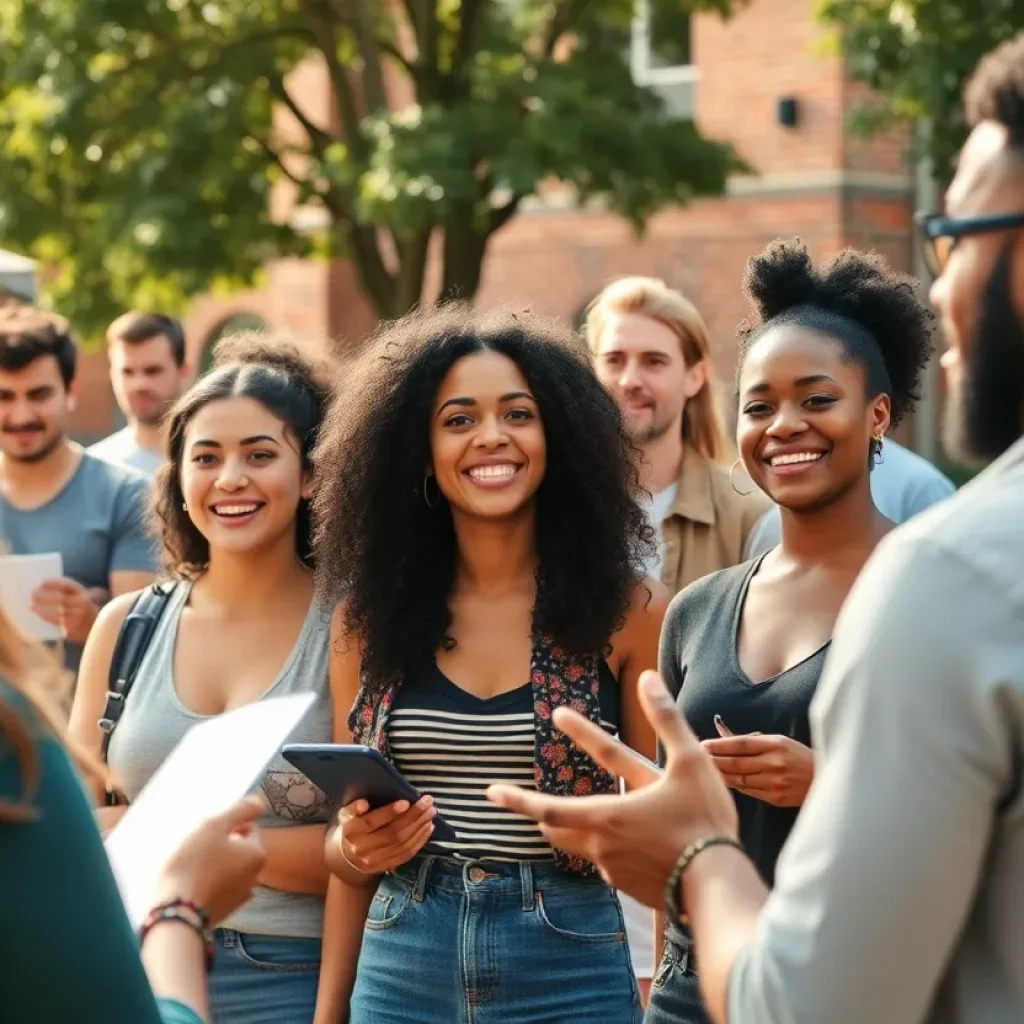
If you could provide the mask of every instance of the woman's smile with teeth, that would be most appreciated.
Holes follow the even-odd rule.
[[[772,466],[786,465],[790,465],[817,461],[823,457],[824,452],[801,452],[772,456],[769,461]]]
[[[472,467],[465,472],[474,482],[485,483],[495,483],[509,481],[518,471],[520,466],[510,463],[505,463]]]
[[[222,516],[238,516],[247,515],[256,512],[260,506],[258,503],[251,502],[249,503],[225,504],[219,504],[213,507],[215,514]]]

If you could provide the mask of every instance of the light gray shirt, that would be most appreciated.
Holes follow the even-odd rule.
[[[177,584],[145,654],[109,748],[109,765],[116,781],[130,801],[134,800],[189,729],[209,717],[192,711],[179,699],[174,676],[174,653],[180,620],[192,586],[184,581]],[[328,678],[329,620],[314,599],[292,651],[261,699],[311,691],[317,696],[314,705],[290,737],[288,742],[329,743],[332,739],[332,711]],[[257,886],[250,900],[222,925],[240,932],[294,937],[319,938],[323,927],[324,898]],[[262,792],[270,810],[259,822],[264,829],[327,822],[331,807],[326,797],[279,755],[271,761],[262,780]]]
[[[928,460],[890,440],[886,440],[883,451],[883,461],[873,468],[870,479],[872,497],[876,506],[886,518],[897,524],[904,523],[914,516],[955,493],[954,484]],[[776,505],[761,518],[750,533],[744,551],[744,560],[753,560],[778,545],[781,538],[781,525],[779,509]]]
[[[739,956],[731,973],[728,1002],[729,1024],[1001,1024],[1024,1019],[1024,440],[954,497],[891,534],[873,555],[844,606],[811,714],[816,758],[815,782],[778,864],[775,886],[761,915],[756,937]]]
[[[155,572],[157,565],[157,546],[147,527],[150,482],[145,476],[128,468],[112,465],[85,452],[76,470],[58,494],[41,506],[28,510],[17,509],[0,496],[0,536],[13,554],[41,554],[59,552],[62,557],[64,575],[87,588],[110,589],[110,573],[121,571]],[[82,649],[80,645],[66,643],[65,664],[73,672],[77,671]]]
[[[94,444],[87,449],[91,454],[108,462],[129,467],[151,476],[156,472],[163,460],[162,454],[151,449],[138,444],[129,425],[121,430]]]

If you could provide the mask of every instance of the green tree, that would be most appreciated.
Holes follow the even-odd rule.
[[[391,317],[439,296],[474,296],[488,242],[544,179],[571,183],[582,202],[599,196],[637,226],[663,205],[719,192],[736,161],[729,146],[702,138],[690,120],[673,120],[656,94],[633,83],[628,66],[631,0],[4,0],[0,8],[0,239],[53,267],[45,285],[55,304],[88,331],[125,305],[143,302],[174,308],[188,295],[247,283],[268,259],[289,254],[351,256],[365,293],[380,316]],[[327,70],[333,114],[329,124],[299,106],[289,73],[310,58]],[[320,230],[299,230],[271,215],[271,185],[290,179],[300,204],[322,210]],[[687,30],[684,0],[652,0],[658,16]],[[440,292],[423,294],[431,240],[440,254]],[[282,133],[275,111],[290,110],[296,130]],[[728,0],[688,0],[688,5],[725,11]],[[415,102],[388,105],[396,84]]]
[[[819,0],[819,14],[838,29],[851,75],[870,86],[874,93],[855,113],[855,125],[867,132],[901,121],[922,120],[928,127],[925,146],[939,182],[949,178],[955,156],[967,135],[961,99],[964,82],[985,53],[1017,33],[1024,25],[1024,0]]]

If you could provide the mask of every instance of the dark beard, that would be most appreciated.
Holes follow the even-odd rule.
[[[968,463],[987,463],[999,457],[1019,439],[1024,431],[1024,327],[1014,307],[1011,286],[1011,250],[1008,244],[1000,253],[984,291],[971,348],[967,355],[959,389],[948,398],[944,436],[945,444],[951,455]]]
[[[63,434],[57,434],[49,443],[37,451],[26,455],[4,453],[4,458],[8,458],[13,462],[18,462],[24,464],[32,464],[40,462],[46,459],[64,439]]]

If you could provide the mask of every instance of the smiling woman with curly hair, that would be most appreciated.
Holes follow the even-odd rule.
[[[328,929],[366,927],[349,1018],[352,1024],[455,1021],[468,1000],[486,1000],[496,1020],[545,1019],[593,1024],[639,1021],[640,1011],[617,899],[589,865],[551,848],[538,828],[487,803],[485,787],[497,780],[578,796],[615,787],[615,783],[549,724],[553,706],[571,705],[649,755],[655,745],[634,693],[639,673],[654,664],[665,596],[641,569],[654,539],[637,502],[633,452],[612,399],[592,374],[583,345],[564,329],[534,316],[450,308],[413,315],[382,329],[358,359],[317,451],[316,545],[321,600],[336,607],[331,673],[338,699],[354,705],[350,721],[355,739],[380,751],[425,795],[413,806],[398,804],[371,811],[362,803],[345,808],[327,843],[327,860],[344,885],[328,915]],[[455,834],[432,837],[437,813]]]
[[[155,518],[167,582],[158,619],[137,669],[137,678],[106,748],[121,805],[135,800],[194,724],[247,704],[297,693],[312,693],[314,702],[292,740],[328,743],[348,710],[331,703],[327,661],[328,619],[315,599],[311,548],[310,500],[314,485],[311,456],[332,394],[330,383],[289,339],[245,332],[222,339],[215,349],[213,367],[178,400],[167,416],[165,461],[154,482]],[[320,957],[327,874],[321,854],[331,805],[285,759],[275,756],[258,782],[267,806],[263,820],[268,859],[253,898],[215,932],[216,966],[210,977],[211,1010],[218,1024],[308,1024],[314,1015],[321,972],[333,982],[355,959],[342,951],[337,961]],[[112,600],[101,613],[85,648],[71,722],[72,736],[98,755],[104,748],[100,721],[123,624],[136,608],[136,593]],[[124,807],[103,806],[98,813],[106,828],[120,816]]]

